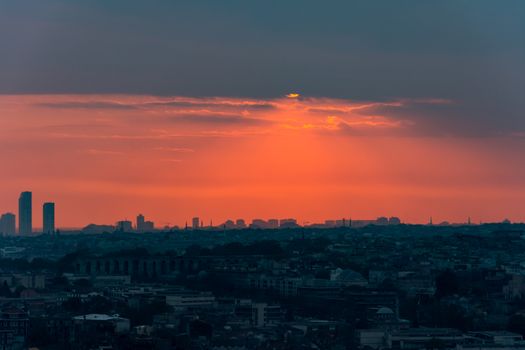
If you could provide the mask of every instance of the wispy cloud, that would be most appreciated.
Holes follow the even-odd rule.
[[[54,109],[78,109],[111,110],[124,110],[137,109],[137,106],[130,104],[113,102],[103,101],[71,101],[69,102],[47,102],[35,103],[36,106]]]
[[[89,149],[84,151],[85,154],[94,155],[106,155],[113,156],[125,154],[123,152],[111,150],[95,149]]]
[[[192,115],[183,115],[170,117],[166,119],[173,123],[188,123],[192,124],[221,125],[260,125],[272,122],[263,118],[253,118],[247,117],[240,115],[224,115],[216,114],[218,115],[208,114],[194,114]]]
[[[63,123],[51,123],[41,126],[53,132],[48,135],[58,138],[76,137],[90,139],[133,140],[165,140],[181,137],[234,137],[259,134],[270,134],[283,131],[337,133],[350,136],[359,135],[390,135],[398,136],[439,135],[442,129],[449,133],[462,134],[468,126],[460,126],[448,131],[439,115],[455,108],[455,102],[441,98],[404,98],[375,101],[367,101],[290,95],[277,98],[257,99],[225,97],[186,97],[178,96],[170,97],[119,95],[96,96],[68,95],[51,95],[42,97],[26,97],[28,105],[34,109],[56,109],[58,114],[62,110],[75,114],[75,122]],[[105,126],[107,130],[89,131],[91,125]],[[103,123],[93,122],[94,118],[103,119]],[[89,111],[96,111],[95,116]]]
[[[152,149],[156,151],[161,151],[179,153],[191,153],[195,152],[195,150],[190,148],[172,147],[156,147]]]

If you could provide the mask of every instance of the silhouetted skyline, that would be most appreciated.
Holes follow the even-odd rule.
[[[525,2],[517,0],[498,1],[377,1],[366,2],[338,1],[328,5],[312,0],[268,2],[162,1],[156,5],[134,0],[112,4],[99,0],[83,4],[66,0],[30,1],[0,3],[0,145],[0,199],[0,212],[10,212],[19,189],[29,185],[40,197],[33,199],[39,203],[51,198],[60,205],[60,224],[69,227],[91,222],[108,222],[144,211],[159,225],[180,224],[196,215],[224,223],[232,214],[243,218],[293,216],[300,222],[320,222],[329,217],[371,218],[386,213],[424,224],[430,216],[439,221],[463,222],[470,215],[474,221],[525,221],[525,163],[521,160],[525,149],[524,87],[525,77]],[[39,209],[34,218],[37,223],[42,221]]]
[[[126,218],[113,221],[114,223],[87,221],[77,226],[62,227],[67,229],[82,230],[88,232],[99,233],[112,231],[145,233],[158,231],[181,230],[188,230],[217,229],[221,230],[252,229],[269,229],[302,227],[309,228],[330,228],[347,227],[358,228],[370,225],[377,225],[381,226],[407,224],[420,224],[422,223],[405,221],[396,216],[378,216],[372,219],[347,216],[337,219],[325,219],[318,221],[301,221],[293,217],[267,218],[255,217],[250,219],[240,218],[233,219],[229,218],[222,221],[215,220],[215,226],[213,218],[202,218],[196,215],[184,223],[173,221],[167,224],[157,224],[152,220],[146,220],[146,216],[138,213],[134,222]],[[9,213],[5,213],[0,216],[0,234],[12,235],[17,233],[21,235],[30,235],[34,233],[54,234],[58,232],[58,228],[55,222],[55,202],[45,202],[42,206],[42,218],[43,222],[42,227],[35,230],[32,226],[33,218],[32,202],[33,192],[25,191],[20,194],[19,203],[19,223],[17,228],[15,222],[16,215]],[[450,222],[445,220],[435,223],[432,217],[422,224],[444,226],[453,225],[471,225],[475,224],[469,215],[465,221]],[[507,219],[502,219],[493,223],[512,223]],[[480,220],[479,224],[484,223]]]
[[[525,350],[525,31],[525,0],[328,0],[200,0],[186,1],[164,0],[0,0],[0,349],[176,349],[371,350],[446,349]]]

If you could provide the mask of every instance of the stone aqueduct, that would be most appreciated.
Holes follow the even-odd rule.
[[[82,258],[77,260],[74,264],[75,273],[95,276],[112,275],[129,275],[133,277],[156,277],[180,272],[185,273],[195,273],[203,270],[232,271],[245,269],[247,264],[254,264],[265,256],[260,255],[228,256],[188,256],[160,255],[158,256],[109,256]]]
[[[126,275],[146,277],[152,277],[166,275],[176,272],[196,272],[212,266],[214,259],[203,257],[163,256],[151,256],[149,257],[95,257],[79,259],[75,263],[75,273],[98,276],[105,275]]]

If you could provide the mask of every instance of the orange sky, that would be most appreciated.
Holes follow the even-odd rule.
[[[275,99],[205,98],[108,95],[2,95],[0,101],[0,212],[16,212],[19,192],[30,189],[34,196],[34,227],[41,227],[41,205],[43,201],[55,201],[57,206],[57,224],[62,227],[79,227],[91,223],[110,223],[142,213],[159,225],[182,225],[193,216],[200,216],[207,224],[211,218],[217,224],[229,218],[273,218],[296,217],[301,223],[343,218],[364,219],[396,215],[409,222],[426,222],[431,215],[435,220],[465,221],[468,215],[476,221],[525,220],[525,164],[519,160],[525,141],[518,137],[463,137],[429,133],[425,118],[399,117],[399,113],[389,115],[389,107],[400,108],[414,104],[441,105],[455,102],[442,100],[393,100],[384,103],[289,96]]]

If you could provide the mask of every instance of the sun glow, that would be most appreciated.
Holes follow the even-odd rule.
[[[328,217],[373,217],[385,213],[415,221],[433,214],[465,216],[462,209],[469,208],[469,215],[485,213],[479,203],[490,200],[501,212],[494,211],[489,214],[510,216],[525,198],[506,186],[525,188],[525,169],[514,167],[513,171],[502,173],[519,147],[504,147],[485,139],[481,143],[472,138],[442,140],[425,136],[421,118],[400,117],[399,109],[410,110],[411,104],[433,103],[405,99],[381,103],[322,98],[296,98],[284,97],[272,99],[133,96],[129,95],[0,95],[0,164],[7,164],[0,173],[0,199],[0,212],[14,211],[12,206],[21,190],[32,190],[37,201],[39,196],[55,200],[60,210],[60,225],[78,226],[93,222],[113,223],[117,219],[144,212],[158,222],[180,222],[195,215],[221,220],[233,217],[277,217],[292,216],[310,221],[321,220]]]

